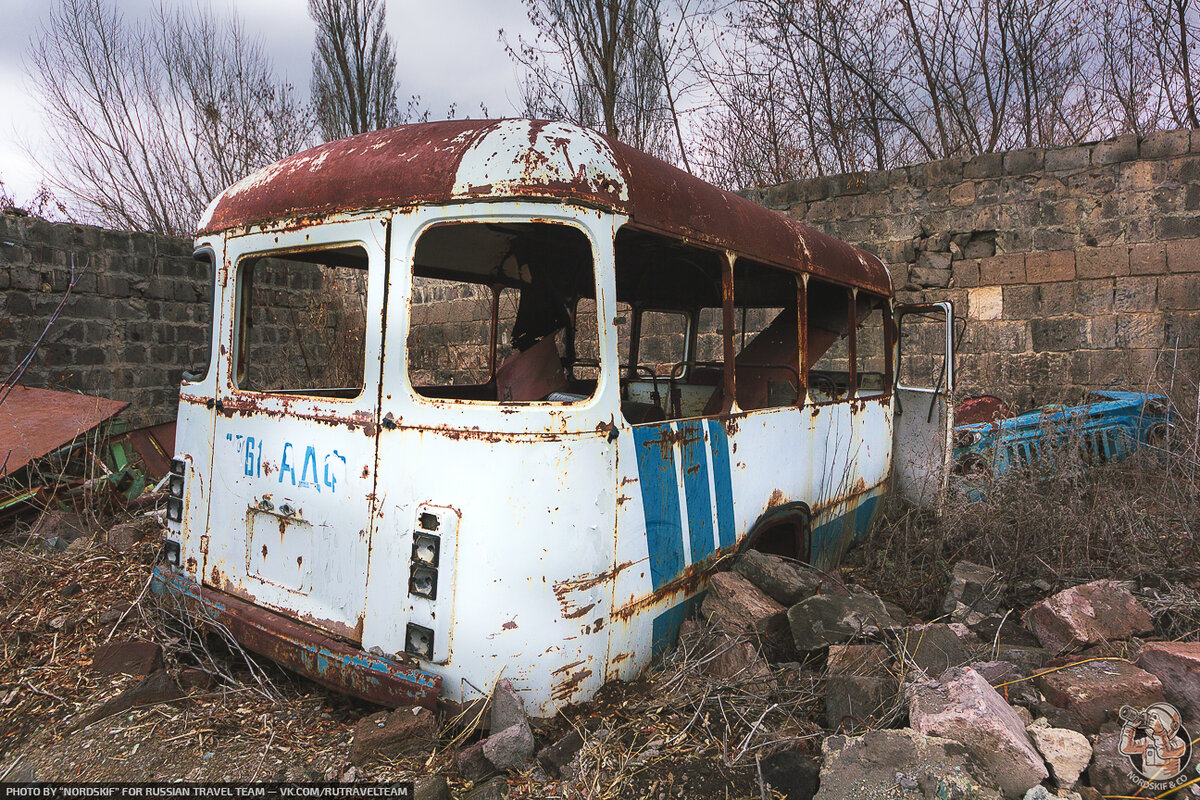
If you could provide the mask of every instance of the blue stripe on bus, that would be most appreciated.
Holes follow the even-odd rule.
[[[681,447],[682,472],[684,484],[692,564],[698,563],[714,551],[712,505],[707,458],[707,450],[702,422],[693,420],[679,423]]]
[[[652,588],[658,589],[680,573],[684,567],[683,537],[680,513],[679,496],[669,424],[634,426],[633,433],[637,454],[639,477],[646,527]]]
[[[735,543],[735,528],[729,450],[728,440],[724,426],[718,420],[708,420],[708,428],[711,445],[720,547],[725,548]]]
[[[656,657],[676,643],[682,624],[689,614],[700,605],[706,592],[702,591],[659,614],[652,620],[652,658]]]

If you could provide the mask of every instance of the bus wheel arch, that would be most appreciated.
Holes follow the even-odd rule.
[[[739,553],[748,550],[755,550],[797,560],[808,564],[811,559],[811,508],[804,502],[790,502],[770,508],[757,519],[737,548]]]

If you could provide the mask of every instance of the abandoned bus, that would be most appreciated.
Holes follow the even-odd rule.
[[[564,123],[506,120],[419,124],[355,136],[284,159],[236,183],[213,201],[200,223],[195,252],[213,274],[212,356],[182,385],[165,562],[156,569],[156,590],[201,609],[247,647],[337,690],[394,706],[468,700],[509,678],[536,716],[588,698],[607,680],[632,678],[669,643],[714,569],[731,554],[752,546],[831,568],[868,525],[889,483],[917,498],[936,491],[947,474],[952,366],[946,350],[932,388],[898,385],[900,320],[888,272],[879,259],[589,130]],[[941,316],[937,330],[950,331],[949,306],[916,309]]]

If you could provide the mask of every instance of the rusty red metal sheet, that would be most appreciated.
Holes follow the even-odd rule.
[[[530,149],[510,158],[524,167],[524,180],[506,182],[501,190],[478,175],[476,182],[460,180],[459,168],[467,151],[506,120],[453,120],[418,124],[366,133],[322,145],[270,165],[225,191],[208,209],[197,235],[274,221],[311,219],[334,213],[470,200],[474,197],[574,202],[629,216],[633,226],[682,237],[773,265],[810,274],[884,295],[891,294],[891,279],[884,264],[875,256],[712,185],[669,164],[592,131],[576,128],[579,137],[603,140],[620,170],[624,188],[579,169],[574,179],[562,180],[535,168],[542,153],[533,151],[538,127],[553,123],[530,122]]]
[[[157,481],[169,472],[171,460],[174,455],[174,445],[176,433],[176,422],[172,422],[130,430],[127,435],[131,444],[141,459],[150,477]]]
[[[956,425],[967,425],[985,423],[1012,418],[1014,414],[1004,401],[996,397],[988,395],[964,398],[956,407],[954,414],[954,421]]]
[[[336,691],[394,708],[415,705],[436,709],[442,682],[441,677],[384,657],[362,651],[295,620],[266,610],[222,592],[200,586],[182,574],[164,565],[154,568],[152,588],[155,592],[199,604],[203,613],[215,623],[224,626],[234,638],[246,648]]]
[[[100,397],[43,389],[15,386],[0,405],[0,478],[13,473],[35,459],[50,453],[91,430],[120,412],[128,403]]]

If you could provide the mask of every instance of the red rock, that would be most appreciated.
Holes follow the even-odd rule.
[[[911,727],[918,732],[959,742],[996,782],[1007,797],[1019,797],[1048,777],[1049,773],[1017,714],[980,674],[968,667],[947,669],[940,681],[915,684],[911,691],[909,709]]]
[[[100,645],[93,655],[92,670],[104,674],[114,674],[121,673],[142,676],[150,674],[162,665],[162,647],[156,643],[144,641],[121,641]]]
[[[742,576],[731,572],[713,574],[709,582],[707,595],[701,606],[701,614],[712,626],[732,635],[745,634],[769,637],[783,630],[787,625],[786,609]]]
[[[1180,710],[1186,720],[1200,723],[1200,642],[1151,642],[1143,646],[1137,660],[1138,666],[1157,677],[1163,685],[1166,698]]]
[[[1117,710],[1124,705],[1143,707],[1164,700],[1163,685],[1157,677],[1126,662],[1101,660],[1083,663],[1038,676],[1034,681],[1050,703],[1069,712],[1077,720],[1084,733],[1095,733],[1110,716],[1115,720]]]
[[[1029,609],[1024,616],[1025,625],[1033,632],[1044,647],[1054,653],[1104,642],[1125,639],[1133,635],[1153,632],[1153,621],[1148,611],[1127,589],[1112,581],[1100,580],[1071,588],[1045,599]]]

